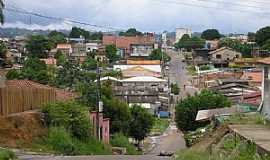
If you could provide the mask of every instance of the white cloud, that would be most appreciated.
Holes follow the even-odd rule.
[[[126,28],[131,27],[135,27],[144,31],[155,31],[172,30],[176,27],[182,26],[185,27],[190,27],[197,32],[207,28],[215,28],[219,29],[223,32],[241,32],[254,31],[259,28],[268,24],[269,22],[270,13],[266,9],[270,7],[270,3],[266,0],[182,0],[45,0],[26,0],[13,0],[7,0],[7,8],[11,5],[26,9],[27,10],[42,13],[47,15],[74,19],[99,25],[107,25]],[[27,23],[28,19],[25,15],[17,16],[8,12],[7,22],[10,23],[20,24],[16,21]],[[49,27],[68,27],[60,22],[45,22],[53,24],[46,26]],[[33,22],[39,24],[45,21],[43,19],[33,17]],[[33,25],[36,27],[41,27],[37,25]]]

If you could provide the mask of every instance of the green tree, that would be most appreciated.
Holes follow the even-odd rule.
[[[87,58],[82,65],[82,69],[89,70],[95,70],[97,67],[97,61],[93,58],[89,56]]]
[[[251,42],[255,42],[256,37],[256,33],[250,32],[248,32],[248,41]]]
[[[139,142],[143,140],[150,132],[152,127],[153,127],[154,123],[154,117],[143,108],[141,106],[135,105],[131,107],[131,114],[132,120],[131,118],[130,124],[129,135]]]
[[[103,98],[104,106],[104,116],[110,118],[111,126],[111,133],[120,133],[120,132],[126,135],[128,135],[128,129],[130,128],[129,123],[131,119],[131,115],[128,104],[115,98]]]
[[[72,29],[69,36],[71,38],[80,38],[82,35],[85,39],[89,39],[90,35],[90,32],[78,27],[72,27]]]
[[[55,46],[60,43],[66,43],[66,35],[64,33],[56,31],[51,31],[48,35],[49,38],[54,45]]]
[[[176,48],[181,49],[183,48],[189,51],[192,49],[203,48],[205,45],[205,40],[203,40],[197,37],[192,37],[192,39],[189,35],[185,34],[175,45]]]
[[[201,38],[207,40],[211,40],[220,39],[221,37],[221,35],[217,29],[208,29],[204,31],[203,32],[201,36]]]
[[[224,96],[220,94],[210,91],[206,90],[202,90],[201,93],[194,96],[189,96],[178,103],[176,107],[176,121],[178,128],[182,130],[183,131],[187,131],[194,130],[206,124],[199,123],[195,121],[197,113],[199,110],[212,109],[219,108],[230,107],[231,104],[229,100]]]
[[[56,102],[58,103],[54,103],[48,104],[44,106],[42,111],[46,116],[46,124],[50,127],[63,127],[67,130],[71,132],[74,137],[81,139],[85,139],[89,138],[91,134],[90,132],[91,127],[89,117],[88,108],[77,103],[73,102]]]
[[[105,50],[106,54],[106,56],[109,60],[111,64],[112,63],[116,61],[120,58],[117,54],[117,49],[115,45],[107,45]]]
[[[48,72],[47,71],[47,67],[45,63],[46,62],[41,61],[37,58],[28,58],[24,63],[22,70],[22,74],[25,79],[27,79],[44,84],[48,84],[49,80]]]
[[[119,35],[122,36],[139,36],[143,35],[143,33],[138,31],[134,28],[131,28],[129,29],[125,32],[120,32]]]
[[[4,17],[3,10],[5,6],[3,2],[3,0],[0,0],[0,23],[3,24],[4,22]]]
[[[257,31],[255,36],[255,40],[256,42],[259,46],[263,46],[266,42],[269,38],[270,40],[270,26],[269,26],[262,28]]]
[[[49,52],[53,46],[53,45],[49,39],[48,37],[41,35],[33,35],[29,37],[26,43],[26,48],[30,55],[30,56],[40,58],[47,58]]]
[[[149,57],[148,58],[148,59],[153,60],[158,60],[162,61],[164,59],[165,62],[167,62],[171,60],[171,59],[164,51],[163,53],[161,49],[156,49],[154,50],[153,50]]]
[[[270,39],[268,39],[261,48],[265,50],[270,50]]]
[[[173,93],[175,95],[179,95],[180,89],[176,83],[174,84],[175,83],[171,83],[171,93]]]
[[[57,69],[56,74],[55,81],[55,85],[60,88],[74,88],[76,85],[77,84],[80,72],[80,68],[78,64],[70,61],[65,61],[63,65],[59,68]]]
[[[0,58],[6,58],[6,54],[7,50],[6,44],[2,41],[0,41]]]
[[[9,80],[19,79],[23,79],[23,76],[20,70],[12,69],[8,71],[6,75],[6,78]]]
[[[62,51],[58,50],[55,55],[54,57],[57,61],[57,66],[61,66],[66,62],[66,58]]]
[[[233,49],[238,52],[242,53],[242,56],[245,57],[251,57],[252,45],[247,43],[243,43],[238,40],[234,40],[227,38],[224,39],[219,41],[219,47],[228,47]]]
[[[91,33],[89,39],[92,40],[102,40],[103,34],[102,32],[93,32],[95,33]]]

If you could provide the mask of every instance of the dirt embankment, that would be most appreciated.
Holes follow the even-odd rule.
[[[210,151],[212,147],[212,145],[217,144],[225,135],[229,133],[229,129],[228,126],[224,125],[223,125],[219,127],[214,131],[201,138],[198,143],[194,144],[191,148],[201,152]]]
[[[42,117],[41,113],[34,111],[30,111],[32,112],[27,112],[11,115],[7,117],[1,117],[0,115],[0,145],[6,147],[18,147],[23,143],[30,144],[32,141],[34,136],[35,137],[40,136],[46,134],[46,130],[44,126],[42,121]]]

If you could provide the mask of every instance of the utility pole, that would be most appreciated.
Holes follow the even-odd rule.
[[[100,126],[99,119],[100,121],[100,114],[102,114],[102,109],[101,94],[101,89],[100,76],[101,78],[100,74],[99,61],[97,61],[96,77],[97,81],[96,86],[96,109],[97,113],[96,128],[96,135],[99,140],[101,139]]]

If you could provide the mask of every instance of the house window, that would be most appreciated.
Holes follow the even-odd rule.
[[[219,54],[217,54],[216,57],[216,59],[221,59],[221,55]]]

